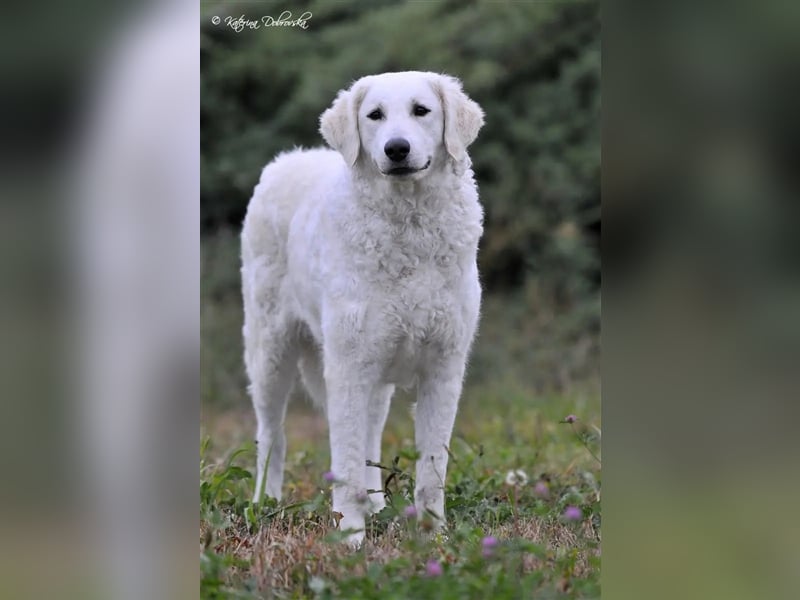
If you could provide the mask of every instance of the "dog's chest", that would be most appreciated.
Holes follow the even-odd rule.
[[[451,282],[461,275],[460,263],[477,245],[478,236],[464,230],[447,226],[446,218],[411,213],[398,222],[375,221],[366,223],[358,241],[361,248],[360,261],[364,276],[373,281],[395,289],[398,294],[414,293],[420,286],[438,288]]]
[[[375,245],[363,255],[365,288],[373,290],[371,310],[379,322],[376,326],[384,328],[388,337],[394,340],[394,355],[389,362],[388,371],[390,378],[400,384],[412,378],[415,370],[430,359],[429,354],[439,352],[445,348],[461,345],[471,330],[470,307],[479,301],[474,296],[478,293],[477,272],[474,264],[476,240],[466,240],[439,226],[422,226],[412,222],[406,226],[385,230],[375,237]]]
[[[411,326],[426,326],[423,322],[438,311],[451,307],[457,301],[464,277],[464,263],[469,260],[468,245],[450,235],[441,226],[425,227],[412,223],[396,227],[388,227],[374,233],[364,250],[362,275],[367,286],[384,297]]]
[[[365,338],[357,346],[372,348],[384,366],[386,380],[405,385],[411,382],[421,369],[443,355],[466,351],[475,329],[480,298],[476,261],[478,240],[482,231],[479,204],[456,201],[440,203],[425,210],[390,215],[362,210],[342,211],[333,215],[339,235],[333,250],[320,256],[321,261],[336,268],[329,268],[328,272],[339,271],[337,275],[323,280],[331,306],[355,308],[356,320],[364,324],[359,330]]]

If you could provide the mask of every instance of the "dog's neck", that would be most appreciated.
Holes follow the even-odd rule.
[[[482,209],[478,201],[477,191],[472,172],[468,170],[459,177],[450,172],[438,177],[426,177],[416,181],[396,181],[353,173],[354,201],[357,212],[368,212],[371,227],[383,228],[394,235],[405,236],[402,242],[411,254],[415,253],[429,257],[435,254],[430,245],[432,238],[439,244],[446,238],[447,244],[464,248],[476,247],[482,231]],[[360,231],[356,237],[361,241],[366,232]],[[431,232],[439,232],[431,238]],[[359,218],[353,218],[353,222],[358,222]]]

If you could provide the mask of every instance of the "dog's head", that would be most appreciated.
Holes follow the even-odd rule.
[[[372,166],[388,178],[417,179],[424,177],[432,165],[440,165],[447,160],[461,162],[466,159],[466,149],[474,141],[483,122],[483,112],[477,103],[468,98],[462,90],[460,82],[453,77],[425,72],[399,72],[364,77],[355,82],[348,90],[340,92],[333,105],[320,116],[320,132],[331,147],[339,151],[349,166],[354,166],[359,159]]]

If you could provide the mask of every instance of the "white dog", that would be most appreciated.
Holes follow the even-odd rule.
[[[395,386],[417,386],[415,507],[434,516],[439,527],[444,524],[444,481],[450,441],[468,354],[477,326],[481,294],[476,263],[477,246],[482,232],[482,212],[466,150],[483,124],[483,110],[463,93],[460,82],[452,77],[424,72],[403,72],[364,77],[340,94],[320,119],[320,132],[334,150],[298,150],[280,155],[265,168],[250,202],[242,235],[245,361],[257,419],[258,469],[255,500],[267,494],[280,499],[286,448],[283,425],[288,396],[298,372],[311,398],[328,413],[332,471],[337,481],[333,490],[333,510],[341,513],[340,528],[355,530],[347,539],[353,546],[363,542],[366,510],[378,511],[385,505],[379,468],[365,466],[366,460],[380,462],[382,432]]]

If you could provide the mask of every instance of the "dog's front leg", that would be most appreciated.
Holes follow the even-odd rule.
[[[415,416],[416,445],[419,456],[416,467],[415,505],[420,514],[431,514],[438,529],[445,526],[444,503],[444,489],[448,458],[448,450],[461,393],[464,370],[464,361],[457,358],[444,360],[430,369],[420,378]]]
[[[328,390],[328,405],[329,431],[331,451],[331,470],[336,480],[334,484],[332,496],[334,511],[342,514],[338,527],[342,530],[355,530],[347,538],[347,542],[354,547],[360,546],[364,539],[365,517],[369,504],[366,492],[365,469],[367,421],[370,386],[366,385],[358,380],[362,373],[352,373],[348,376],[347,372],[340,371],[334,376],[326,379],[326,386]]]

